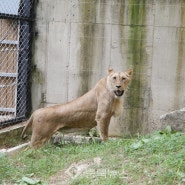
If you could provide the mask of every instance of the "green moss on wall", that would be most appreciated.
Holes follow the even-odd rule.
[[[142,113],[144,106],[143,94],[144,82],[145,78],[143,75],[145,62],[144,57],[146,55],[145,50],[145,26],[146,8],[145,6],[146,0],[130,0],[129,3],[129,10],[130,28],[129,39],[128,43],[129,51],[129,56],[128,60],[129,66],[133,66],[134,70],[133,77],[133,79],[130,86],[130,96],[128,102],[130,106],[129,113],[129,117],[130,121],[129,126],[129,130],[132,134],[138,132],[139,132],[143,129],[142,126]]]
[[[176,109],[180,109],[182,106],[181,98],[183,95],[183,90],[182,79],[181,79],[184,73],[185,66],[184,61],[184,57],[183,57],[185,49],[185,43],[184,45],[185,35],[185,29],[183,28],[185,25],[185,0],[183,0],[181,6],[181,28],[178,28],[178,55],[176,71],[176,82],[178,82],[174,85],[176,86],[175,91],[176,91],[175,93],[176,95],[174,101],[174,108]]]
[[[79,68],[78,66],[79,72],[80,84],[78,92],[78,96],[79,96],[85,93],[89,90],[90,87],[89,86],[92,76],[91,72],[92,70],[93,63],[92,50],[92,45],[93,41],[92,41],[94,33],[94,26],[93,22],[95,22],[96,10],[96,3],[92,3],[91,2],[87,3],[80,3],[80,8],[81,20],[82,22],[80,30],[81,30],[80,37],[80,44],[81,46],[80,51],[80,55]]]
[[[144,108],[143,88],[145,88],[144,79],[145,81],[145,76],[143,75],[145,67],[146,57],[145,47],[146,33],[145,27],[146,13],[146,0],[129,0],[129,16],[130,30],[128,42],[127,41],[128,47],[128,66],[133,66],[134,70],[133,80],[131,84],[129,93],[130,93],[128,100],[127,100],[130,107],[128,111],[129,119],[129,130],[131,133],[135,133],[143,129],[142,127],[143,125],[141,121],[142,112]],[[86,23],[81,25],[80,42],[81,47],[80,50],[79,72],[80,76],[79,75],[80,80],[80,84],[78,95],[83,94],[89,90],[89,86],[91,79],[92,75],[91,71],[93,67],[93,51],[94,43],[93,39],[95,32],[95,25],[92,23],[96,22],[97,5],[98,1],[95,3],[80,3],[80,9],[81,19],[82,23]],[[120,15],[119,19],[120,23],[124,25],[125,5],[128,6],[124,3],[118,3],[118,6],[120,6]],[[124,27],[120,26],[121,30],[121,34],[125,35],[124,34]],[[125,45],[125,40],[124,43],[120,43]]]

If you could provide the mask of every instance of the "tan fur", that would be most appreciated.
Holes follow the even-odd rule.
[[[108,129],[111,117],[114,116],[118,116],[121,112],[123,98],[122,94],[128,85],[129,82],[132,75],[132,70],[130,69],[125,72],[115,72],[112,70],[107,71],[109,73],[107,77],[102,79],[97,83],[95,87],[88,92],[82,96],[72,101],[67,103],[44,108],[36,110],[32,115],[29,120],[22,133],[22,137],[24,138],[28,128],[32,126],[32,133],[31,142],[30,146],[36,148],[41,146],[58,130],[75,128],[78,129],[91,129],[97,125],[99,129],[101,138],[104,141],[106,141],[108,137]]]

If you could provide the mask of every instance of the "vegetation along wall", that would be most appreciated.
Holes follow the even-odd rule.
[[[173,110],[179,109],[185,106],[185,0],[96,0],[39,0],[37,6],[37,13],[35,27],[36,34],[34,38],[34,46],[33,48],[35,69],[32,79],[32,98],[33,110],[42,107],[69,101],[83,94],[96,84],[99,79],[107,75],[107,69],[111,67],[116,70],[125,70],[133,66],[134,72],[133,79],[131,84],[125,95],[124,108],[123,112],[120,118],[111,120],[110,135],[117,135],[143,133],[148,133],[161,127],[159,120],[160,115]]]

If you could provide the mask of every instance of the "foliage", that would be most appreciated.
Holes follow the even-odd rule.
[[[167,130],[157,132],[149,136],[143,136],[139,135],[135,138],[125,138],[114,140],[104,143],[98,143],[94,142],[89,144],[74,144],[64,145],[62,148],[49,144],[40,149],[36,150],[29,149],[25,151],[22,151],[17,155],[13,157],[7,157],[3,155],[0,156],[0,182],[6,184],[10,183],[15,184],[47,184],[43,182],[49,183],[49,177],[55,174],[59,171],[68,167],[74,163],[83,160],[89,161],[98,156],[102,159],[100,166],[93,166],[94,174],[90,175],[84,174],[76,178],[71,180],[70,184],[101,184],[155,184],[181,184],[185,183],[185,133],[172,133],[170,128],[165,129]],[[106,172],[104,176],[99,173]]]

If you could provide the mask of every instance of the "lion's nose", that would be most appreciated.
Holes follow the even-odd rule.
[[[117,86],[115,87],[120,88],[122,86]]]

